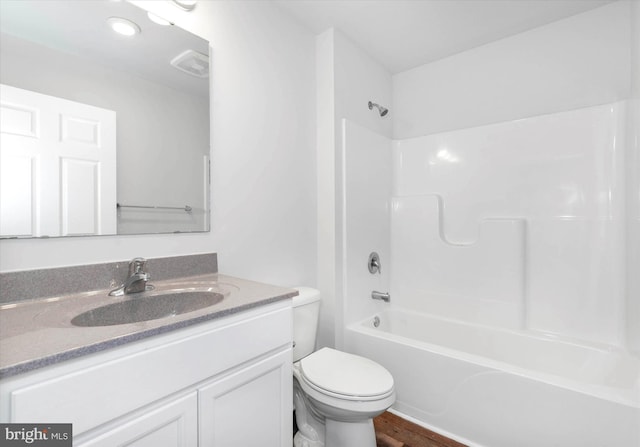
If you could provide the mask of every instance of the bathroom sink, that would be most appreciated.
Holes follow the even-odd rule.
[[[224,299],[224,294],[204,289],[200,290],[161,291],[142,296],[128,295],[125,300],[101,306],[84,312],[76,316],[70,321],[73,326],[88,327],[120,325],[159,319],[179,315],[209,307],[219,303]]]

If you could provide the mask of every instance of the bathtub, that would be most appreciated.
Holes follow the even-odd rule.
[[[611,346],[579,343],[547,335],[477,326],[400,309],[391,308],[345,328],[345,350],[374,359],[391,371],[396,382],[397,400],[392,409],[418,421],[427,427],[473,446],[500,447],[627,447],[640,446],[640,361],[624,351]]]

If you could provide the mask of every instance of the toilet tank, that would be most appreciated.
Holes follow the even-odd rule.
[[[294,362],[300,360],[313,352],[315,348],[319,314],[320,302],[320,292],[315,289],[307,287],[296,287],[295,289],[299,291],[299,295],[292,298],[293,314],[293,337],[294,341],[293,356]]]

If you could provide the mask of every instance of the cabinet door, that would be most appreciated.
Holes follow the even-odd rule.
[[[199,419],[200,447],[228,447],[232,446],[253,447],[290,447],[292,443],[292,350],[287,350],[236,372],[199,389]]]
[[[79,447],[176,447],[192,447],[197,446],[197,395],[195,391],[187,395],[150,410],[141,415],[125,421],[117,427],[93,438],[85,442],[73,443]]]

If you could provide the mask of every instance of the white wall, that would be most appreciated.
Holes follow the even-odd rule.
[[[393,81],[394,138],[405,138],[562,111],[598,104],[614,102],[628,97],[630,82],[629,59],[629,1],[621,1],[504,39],[395,75]]]
[[[316,136],[317,168],[317,283],[322,298],[317,341],[318,346],[335,346],[335,328],[342,325],[341,313],[336,311],[335,301],[336,285],[336,266],[340,252],[336,244],[337,230],[336,211],[336,179],[340,178],[336,171],[336,155],[335,142],[336,122],[335,118],[334,39],[334,30],[327,30],[316,37],[316,118],[317,132]]]
[[[137,256],[158,257],[218,251],[221,272],[284,285],[315,285],[316,239],[316,206],[314,124],[314,37],[268,3],[247,1],[219,2],[200,2],[193,13],[183,12],[164,1],[141,1],[140,6],[172,19],[180,26],[210,41],[213,50],[211,72],[213,83],[211,114],[212,176],[212,232],[203,234],[89,237],[42,240],[0,240],[0,272],[122,260]]]
[[[342,121],[346,119],[382,135],[391,136],[393,110],[384,118],[380,117],[376,110],[369,110],[367,105],[370,100],[388,108],[391,100],[391,76],[383,67],[345,37],[341,32],[331,29],[317,36],[318,86],[318,177],[319,181],[318,202],[321,206],[318,210],[318,245],[319,249],[318,266],[319,287],[324,296],[320,324],[319,345],[341,345],[344,310],[344,300],[357,298],[344,296],[344,228],[343,203],[344,199],[342,153],[343,138]],[[366,266],[366,257],[361,264]]]
[[[346,119],[359,124],[383,136],[391,137],[393,120],[395,112],[392,108],[385,117],[381,117],[376,109],[368,110],[368,100],[389,108],[392,99],[391,82],[391,76],[386,69],[357,46],[338,30],[334,30],[334,43],[335,113],[337,128],[341,127],[341,120]],[[342,142],[340,133],[336,137],[338,142]]]

